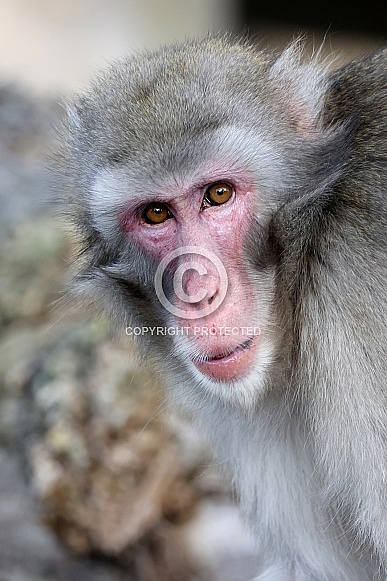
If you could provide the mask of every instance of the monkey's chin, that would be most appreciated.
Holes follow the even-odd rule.
[[[245,377],[252,370],[256,355],[259,337],[255,337],[254,339],[250,339],[237,347],[230,353],[223,356],[210,358],[204,361],[196,361],[195,365],[200,372],[214,380],[227,382],[232,381],[237,381]]]

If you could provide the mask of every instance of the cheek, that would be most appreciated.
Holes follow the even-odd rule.
[[[233,318],[232,313],[235,312],[236,316],[242,315],[242,312],[249,313],[254,303],[256,292],[247,267],[244,253],[246,238],[252,226],[254,211],[254,197],[252,192],[248,191],[240,198],[228,220],[223,218],[214,223],[212,242],[214,251],[220,258],[228,273],[228,290],[225,307],[229,317]]]
[[[232,270],[241,268],[244,247],[247,235],[252,224],[254,203],[254,197],[252,192],[248,191],[244,195],[239,197],[232,206],[225,211],[217,211],[209,212],[205,219],[202,236],[205,240],[205,233],[210,232],[209,243],[214,252],[218,254],[221,259],[226,262],[225,266]]]

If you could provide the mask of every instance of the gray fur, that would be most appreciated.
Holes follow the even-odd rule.
[[[220,399],[214,382],[199,377],[186,361],[186,345],[168,337],[144,343],[164,370],[171,386],[171,399],[189,412],[210,441],[217,457],[226,464],[240,497],[242,509],[253,530],[266,565],[258,581],[382,581],[387,569],[387,479],[386,316],[387,50],[359,60],[330,75],[314,61],[304,64],[298,43],[282,54],[258,52],[244,43],[213,39],[168,47],[154,53],[144,53],[115,64],[95,81],[89,92],[71,106],[61,162],[67,184],[66,204],[85,244],[78,285],[85,294],[102,303],[118,325],[164,325],[169,322],[155,299],[152,284],[156,266],[115,227],[115,215],[126,200],[155,191],[170,180],[197,179],[197,168],[208,160],[220,160],[237,171],[244,168],[253,174],[261,211],[246,244],[246,258],[260,298],[260,314],[266,330],[262,354],[251,376],[229,388],[229,399]]]

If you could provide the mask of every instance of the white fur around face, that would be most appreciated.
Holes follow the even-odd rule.
[[[120,210],[124,208],[129,195],[130,189],[126,173],[120,168],[106,168],[98,172],[91,190],[89,200],[89,206],[91,211],[94,227],[108,239],[115,234],[118,227],[117,217]]]

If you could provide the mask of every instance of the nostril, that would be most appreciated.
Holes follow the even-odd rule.
[[[218,294],[218,289],[208,300],[208,304],[211,305],[217,296]]]

